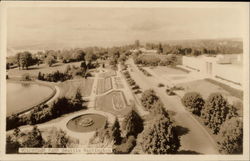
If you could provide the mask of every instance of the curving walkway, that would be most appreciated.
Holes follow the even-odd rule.
[[[56,100],[60,95],[61,91],[59,87],[57,86],[55,86],[55,89],[56,91],[54,96],[45,103],[48,104],[49,104]]]
[[[133,72],[130,72],[132,77],[138,82],[143,90],[150,89],[154,89],[154,90],[161,99],[165,106],[167,110],[171,110],[171,111],[175,112],[174,118],[176,122],[176,124],[187,130],[186,134],[182,135],[181,138],[181,146],[180,150],[191,150],[199,153],[206,154],[218,154],[217,147],[215,146],[217,146],[215,142],[208,132],[203,128],[197,120],[193,118],[191,114],[185,110],[185,108],[182,104],[179,97],[177,96],[168,96],[165,91],[165,88],[160,88],[158,87],[158,83],[162,83],[162,80],[157,77],[151,76],[153,77],[147,77],[141,72],[139,70],[134,63],[132,59],[131,58],[128,62],[133,70]],[[171,85],[165,79],[164,83]]]

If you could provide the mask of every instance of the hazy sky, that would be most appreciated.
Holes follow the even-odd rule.
[[[133,42],[137,39],[143,42],[148,41],[160,41],[186,39],[215,38],[219,38],[242,37],[242,27],[244,23],[242,18],[243,14],[240,9],[224,8],[198,8],[194,9],[182,8],[153,8],[149,9],[131,8],[85,8],[80,7],[76,8],[9,8],[7,13],[7,28],[8,46],[12,48],[21,47],[53,47],[57,48],[78,47],[82,47],[95,45],[108,46],[124,44]]]

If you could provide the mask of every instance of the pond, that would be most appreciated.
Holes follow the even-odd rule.
[[[67,128],[73,131],[78,132],[87,132],[96,131],[96,130],[101,128],[105,126],[107,120],[105,116],[99,114],[95,114],[89,113],[90,114],[86,114],[78,116],[70,120],[67,124]]]
[[[50,97],[53,92],[54,91],[50,88],[49,87],[38,84],[32,83],[27,83],[11,82],[7,82],[7,107],[6,111],[7,115],[8,116],[14,113],[20,112],[32,107],[40,103]]]

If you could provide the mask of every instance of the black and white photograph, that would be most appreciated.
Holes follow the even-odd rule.
[[[1,155],[14,158],[34,156],[44,159],[51,157],[97,156],[104,160],[106,156],[114,159],[120,156],[124,159],[135,156],[136,157],[152,158],[160,156],[163,161],[177,157],[192,160],[192,157],[202,160],[202,157],[213,160],[249,159],[249,15],[249,2],[187,2],[71,2],[59,2],[54,3],[44,2],[9,3],[5,2],[2,6],[1,27],[1,124]]]

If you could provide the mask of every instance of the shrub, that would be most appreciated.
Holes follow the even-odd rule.
[[[159,83],[158,86],[159,87],[164,87],[165,85],[163,83]]]
[[[58,131],[58,129],[54,127],[50,132],[49,130],[49,133],[47,141],[45,143],[44,147],[49,148],[67,148],[70,143],[72,142],[70,138],[68,137],[70,136],[67,136],[66,132],[60,129]]]
[[[9,134],[9,136],[7,136],[6,143],[6,152],[7,154],[14,153],[18,153],[18,150],[20,146],[19,142],[18,142],[16,138],[15,140],[13,136],[12,138]]]
[[[46,64],[50,65],[48,66],[51,67],[54,63],[55,65],[56,61],[54,57],[55,56],[48,56],[46,59]]]
[[[29,114],[17,115],[8,116],[6,120],[6,126],[7,130],[8,130],[24,125],[31,124],[33,125],[38,123],[42,123],[61,116],[61,115],[79,110],[86,108],[85,106],[82,106],[83,102],[82,97],[79,92],[77,92],[74,98],[68,99],[70,98],[63,97],[56,100],[53,104],[49,106],[45,104],[39,105],[32,110],[31,110]]]
[[[164,108],[164,105],[163,104],[160,100],[154,103],[151,111],[150,114],[153,118],[159,115],[162,115],[166,117],[170,117],[169,116],[167,112]]]
[[[184,90],[184,88],[180,86],[174,86],[170,89],[175,90]]]
[[[31,81],[31,77],[29,73],[24,73],[21,78],[22,81]]]
[[[26,139],[22,142],[21,146],[24,147],[36,148],[41,147],[39,148],[43,147],[44,142],[41,132],[37,127],[38,126],[34,126],[31,132],[28,132],[26,135]]]
[[[135,94],[139,94],[142,93],[141,90],[137,89],[138,90],[134,91]]]
[[[237,115],[236,110],[233,106],[229,105],[226,99],[219,93],[211,93],[208,98],[205,102],[204,109],[203,107],[202,113],[202,117],[204,121],[205,125],[206,125],[213,130],[213,133],[216,134],[219,132],[220,128],[221,125],[228,119],[229,119],[234,116]]]
[[[196,92],[189,92],[185,94],[181,100],[183,105],[191,112],[196,115],[200,116],[201,114],[201,112],[205,102],[200,94]]]
[[[28,121],[21,118],[24,116],[21,117],[15,114],[12,115],[7,117],[6,120],[6,130],[9,130],[23,125],[28,124]]]
[[[130,153],[136,144],[136,140],[134,136],[128,136],[128,138],[124,138],[122,142],[123,142],[121,145],[115,146],[113,150],[115,152],[113,153],[120,154],[126,154]]]
[[[167,96],[168,95],[170,96],[175,95],[174,91],[173,90],[168,88],[169,89],[166,89]]]
[[[137,85],[135,85],[131,88],[134,90],[141,88]]]
[[[147,90],[142,93],[141,102],[145,109],[149,111],[150,109],[151,111],[152,106],[155,102],[159,100],[159,99],[158,95],[157,97],[155,93],[152,89],[148,89],[150,90]]]
[[[219,147],[220,152],[228,154],[242,154],[243,150],[243,124],[242,119],[241,119],[237,117],[233,117],[225,122],[221,127],[220,133],[219,134],[220,140],[218,141]]]
[[[180,141],[179,137],[176,132],[175,128],[170,118],[163,115],[158,115],[149,126],[149,127],[144,130],[141,135],[140,140],[139,142],[143,151],[148,154],[176,154],[180,146]]]
[[[89,141],[90,144],[110,143],[112,142],[111,129],[112,128],[108,127],[108,123],[106,121],[106,125],[102,128],[98,129],[93,136],[93,137],[90,138]]]

